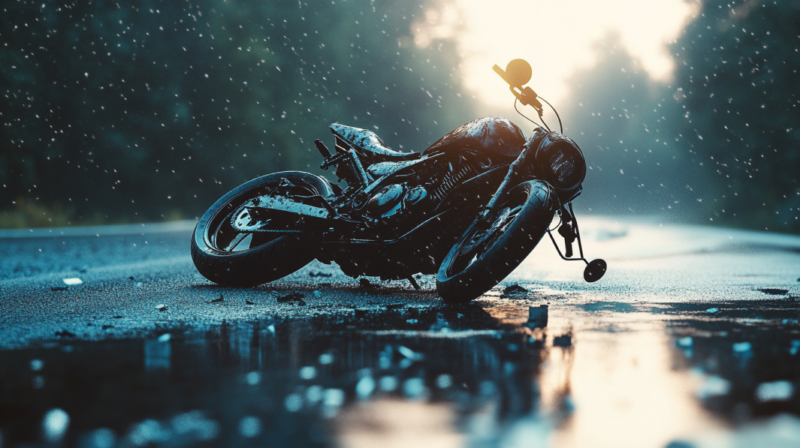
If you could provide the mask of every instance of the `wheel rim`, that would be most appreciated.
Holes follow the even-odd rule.
[[[501,205],[500,210],[489,227],[485,229],[477,228],[473,223],[459,242],[454,255],[450,260],[445,273],[449,277],[465,270],[481,258],[497,241],[507,230],[519,214],[526,202],[527,196],[523,191],[519,191]]]
[[[303,218],[289,215],[277,216],[263,215],[255,216],[246,205],[251,199],[262,196],[279,194],[312,195],[319,194],[313,188],[307,185],[294,185],[290,183],[282,183],[282,178],[272,182],[262,184],[242,192],[232,198],[212,216],[208,223],[204,237],[207,246],[218,252],[230,254],[242,252],[256,248],[286,235],[298,235],[303,232],[297,229]],[[240,231],[233,226],[235,221],[239,227],[249,228],[257,231]],[[263,225],[268,225],[269,229],[263,229]]]

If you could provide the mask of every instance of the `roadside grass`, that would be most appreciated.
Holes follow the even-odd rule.
[[[33,202],[17,200],[14,208],[0,210],[0,228],[10,229],[21,228],[62,227],[136,223],[143,222],[153,222],[153,219],[145,219],[135,216],[114,216],[110,217],[100,211],[96,211],[91,214],[78,215],[73,208],[66,208],[58,204],[47,206]],[[177,211],[174,211],[162,216],[161,221],[173,221],[185,219],[184,215]]]

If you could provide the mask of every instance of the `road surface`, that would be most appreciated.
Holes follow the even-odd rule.
[[[580,263],[562,262],[546,239],[505,282],[468,306],[448,307],[437,297],[433,277],[420,277],[421,292],[404,282],[372,282],[368,288],[329,265],[314,263],[279,282],[254,288],[220,288],[196,274],[188,253],[192,222],[63,229],[0,230],[0,447],[56,441],[81,446],[192,446],[198,444],[316,446],[608,446],[799,446],[800,430],[800,237],[779,234],[595,217],[581,221],[587,258],[606,258],[610,270],[599,283],[585,284]],[[80,279],[80,284],[66,286],[64,279]]]

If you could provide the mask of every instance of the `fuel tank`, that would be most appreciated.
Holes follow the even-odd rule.
[[[525,142],[525,138],[521,130],[518,126],[506,119],[497,117],[486,117],[471,121],[450,132],[426,149],[422,154],[426,155],[458,148],[469,148],[481,151],[488,156],[511,160],[515,159],[520,153]]]

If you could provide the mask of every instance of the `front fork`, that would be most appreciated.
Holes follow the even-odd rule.
[[[572,206],[571,202],[560,209],[561,222],[557,232],[565,239],[565,250],[563,254],[552,234],[551,228],[547,230],[549,236],[560,257],[567,261],[583,261],[586,265],[584,272],[584,279],[588,282],[594,282],[602,278],[607,269],[607,263],[602,259],[596,259],[590,262],[584,257],[580,233],[577,221]],[[575,240],[578,243],[579,257],[574,257],[573,254],[572,244]]]
[[[510,165],[509,170],[504,179],[490,200],[479,214],[475,224],[478,228],[485,229],[489,227],[495,221],[499,202],[504,195],[517,185],[529,168],[533,163],[537,146],[541,139],[540,133],[540,128],[537,128],[534,133],[524,144],[522,150],[514,162]]]
[[[560,214],[562,219],[558,231],[565,241],[565,254],[561,251],[549,228],[547,231],[560,257],[567,261],[584,261],[586,265],[584,272],[584,279],[588,282],[594,282],[602,278],[608,268],[605,261],[601,259],[596,259],[590,262],[584,257],[580,233],[577,221],[573,211],[571,202],[561,206]],[[522,150],[517,158],[511,165],[507,174],[495,193],[476,219],[475,226],[481,229],[487,229],[495,221],[501,197],[517,185],[530,168],[532,164],[538,144],[541,140],[538,129],[525,143]],[[577,240],[580,257],[574,257],[572,245]]]

